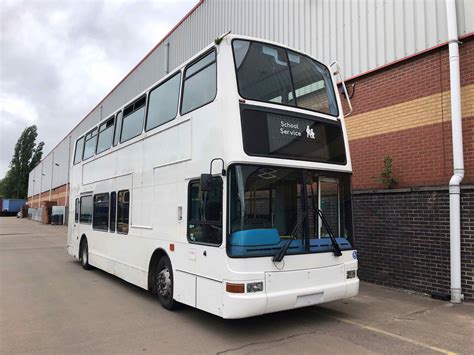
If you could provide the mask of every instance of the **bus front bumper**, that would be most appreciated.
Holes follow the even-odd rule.
[[[358,294],[359,286],[359,279],[355,278],[327,285],[310,287],[299,289],[293,289],[275,292],[257,292],[252,294],[246,293],[244,294],[224,293],[223,300],[222,317],[228,319],[234,319],[250,317],[275,312],[315,305],[345,298],[353,297]]]

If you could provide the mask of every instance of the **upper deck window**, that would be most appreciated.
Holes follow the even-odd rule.
[[[338,116],[338,109],[330,74],[325,66],[310,58],[292,51],[272,45],[244,40],[233,40],[233,47],[237,78],[240,95],[245,98],[260,101],[270,102],[312,110],[334,116]]]
[[[97,154],[98,154],[110,148],[112,144],[113,135],[114,129],[114,117],[112,117],[102,124],[100,125],[99,129],[99,133],[97,147]]]
[[[81,162],[83,153],[84,145],[84,137],[81,137],[76,143],[76,148],[74,158],[74,164]]]
[[[95,152],[96,148],[97,140],[97,128],[95,128],[85,136],[85,142],[84,147],[83,160],[85,160],[93,156]]]
[[[184,74],[183,93],[181,108],[181,113],[185,114],[213,101],[216,95],[217,87],[216,54],[215,49],[201,59],[187,67]]]
[[[146,131],[150,130],[172,120],[176,117],[178,107],[179,91],[180,86],[181,72],[179,72],[170,79],[160,85],[151,91],[149,101],[148,113],[147,114]]]
[[[144,114],[145,112],[146,96],[144,96],[139,99],[125,108],[123,112],[122,126],[122,130],[120,142],[124,142],[137,136],[142,132],[143,128]]]

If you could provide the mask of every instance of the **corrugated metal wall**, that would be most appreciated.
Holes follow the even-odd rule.
[[[211,42],[216,36],[230,30],[234,33],[248,35],[276,41],[308,53],[326,63],[338,60],[341,64],[346,78],[358,75],[447,41],[445,0],[206,0],[158,47],[90,114],[55,149],[55,162],[58,155],[63,162],[54,171],[53,182],[41,183],[41,191],[66,183],[68,179],[66,157],[73,152],[73,144],[69,148],[69,138],[73,142],[81,134],[158,80],[164,75],[164,45],[169,42],[169,70],[175,68]],[[459,36],[474,32],[474,0],[457,0]],[[50,169],[50,155],[30,175],[29,196],[39,192],[39,176],[46,178]]]

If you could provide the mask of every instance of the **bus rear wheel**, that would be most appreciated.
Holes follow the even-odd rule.
[[[157,267],[157,273],[155,279],[155,291],[162,306],[166,309],[171,310],[176,308],[177,302],[173,298],[173,273],[170,260],[166,257],[162,257],[159,261]]]
[[[80,258],[79,258],[82,266],[84,270],[89,270],[93,267],[89,264],[88,249],[88,245],[87,240],[88,239],[84,238],[81,244],[80,253]]]

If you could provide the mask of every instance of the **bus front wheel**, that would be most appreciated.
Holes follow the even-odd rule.
[[[162,257],[159,261],[157,267],[157,274],[155,280],[155,292],[157,295],[162,306],[166,309],[171,310],[176,308],[176,302],[173,298],[173,273],[170,261],[168,257]]]
[[[80,251],[80,261],[82,266],[85,270],[89,270],[92,268],[90,264],[89,265],[88,249],[88,245],[87,240],[85,237],[82,241]]]

